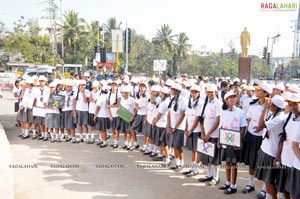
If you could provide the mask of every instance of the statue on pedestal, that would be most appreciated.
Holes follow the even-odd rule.
[[[242,57],[248,57],[248,48],[250,45],[250,33],[248,32],[246,27],[245,27],[243,32],[241,32],[240,41],[241,46],[242,50]]]

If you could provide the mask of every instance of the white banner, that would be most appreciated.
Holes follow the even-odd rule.
[[[46,109],[45,108],[37,107],[33,107],[33,116],[45,117],[46,113]]]
[[[154,60],[153,69],[155,71],[164,71],[166,70],[167,60]]]
[[[203,143],[205,142],[201,139],[198,139],[197,151],[204,154],[208,155],[212,157],[214,157],[214,153],[215,147],[216,147],[214,143],[209,143],[211,142]]]
[[[241,143],[240,133],[239,131],[235,131],[233,130],[220,128],[220,137],[219,135],[220,140],[220,144],[233,146],[240,147]]]
[[[111,30],[112,36],[112,52],[115,52],[113,53],[117,52],[117,44],[118,46],[118,52],[123,52],[123,31],[121,30]],[[118,40],[118,44],[117,42]]]

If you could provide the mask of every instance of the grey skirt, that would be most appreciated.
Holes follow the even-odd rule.
[[[27,109],[25,113],[25,109],[23,109],[25,108],[21,109],[20,114],[20,121],[22,122],[31,123],[35,120],[33,120],[32,109]]]
[[[33,120],[35,120],[33,122],[37,125],[45,125],[45,117],[36,116],[35,115]]]
[[[45,122],[45,126],[48,128],[60,128],[60,114],[58,113],[46,113]]]
[[[110,127],[114,129],[118,129],[119,131],[120,127],[120,118],[118,117],[113,117],[113,121],[108,120],[110,121]]]
[[[221,163],[221,148],[220,150],[217,146],[218,138],[209,138],[209,140],[208,141],[212,143],[216,144],[216,146],[214,150],[214,157],[212,157],[202,153],[200,155],[200,160],[202,163],[203,164],[207,166],[209,164],[216,165],[220,165]]]
[[[154,138],[154,134],[153,136],[154,132],[152,131],[154,131],[151,124],[148,122],[147,122],[144,128],[144,136],[150,138],[154,139],[152,138]]]
[[[275,166],[273,166],[273,162],[275,158],[267,154],[261,150],[259,150],[258,155],[257,163],[255,173],[255,177],[258,179],[270,184],[275,184],[278,179],[279,168]]]
[[[299,190],[300,184],[300,170],[296,169],[297,168],[292,168],[291,171],[290,175],[288,176],[290,176],[288,180],[287,187],[287,189],[292,197],[296,199],[299,199],[300,197],[300,188]]]
[[[143,123],[146,116],[144,115],[136,115],[134,118],[133,122],[131,126],[131,130],[134,130],[138,132],[142,132],[143,128],[144,124],[143,126],[144,123]]]
[[[172,147],[177,147],[175,148],[183,147],[184,145],[184,132],[183,130],[179,130],[177,128],[173,134],[174,135],[173,140]]]
[[[159,146],[167,146],[167,137],[166,128],[156,127],[155,128],[153,131],[154,136],[155,134],[155,138],[153,140],[154,145]]]
[[[120,132],[129,133],[130,133],[131,122],[130,124],[130,122],[126,122],[126,121],[120,118],[120,127],[119,128]]]
[[[95,126],[95,130],[102,131],[106,131],[109,127],[108,122],[109,122],[108,120],[110,119],[101,117],[96,117]]]
[[[89,113],[88,116],[88,125],[92,127],[95,126],[94,115],[93,113]]]
[[[278,173],[278,179],[276,183],[276,187],[278,192],[285,192],[290,193],[289,187],[288,186],[288,182],[290,178],[292,168],[282,165],[281,166]]]
[[[198,140],[200,132],[193,132],[190,136],[186,138],[186,143],[185,147],[186,146],[188,150],[193,151],[197,151]]]
[[[234,150],[233,147],[228,147],[230,148],[222,148],[221,151],[221,161],[224,161],[230,163],[239,163],[241,159],[241,155],[240,150]]]
[[[262,143],[262,136],[256,136],[248,132],[247,132],[244,140],[243,151],[242,150],[243,155],[243,159],[242,161],[246,164],[244,165],[249,165],[249,167],[255,169],[258,155],[258,152]]]
[[[87,125],[88,123],[88,113],[89,115],[88,111],[76,111],[77,115],[77,124],[80,125]]]
[[[63,111],[62,116],[62,120],[63,128],[70,129],[75,129],[76,127],[76,121],[75,119],[72,115],[72,111],[71,110],[69,111]]]

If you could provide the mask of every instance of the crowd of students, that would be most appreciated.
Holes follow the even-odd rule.
[[[225,184],[219,187],[226,194],[232,194],[237,192],[237,163],[243,163],[249,166],[249,182],[241,192],[246,194],[255,191],[254,182],[255,177],[265,183],[257,197],[262,198],[276,198],[280,197],[298,199],[300,198],[300,99],[300,88],[296,85],[290,85],[261,83],[257,85],[249,85],[245,80],[241,82],[238,78],[232,79],[214,79],[210,83],[208,78],[200,78],[200,82],[190,78],[185,74],[178,78],[169,78],[165,81],[161,80],[151,80],[147,82],[145,78],[131,78],[127,77],[90,81],[88,72],[84,74],[82,79],[53,80],[51,83],[43,76],[17,81],[13,92],[19,104],[17,115],[17,121],[21,123],[21,132],[19,136],[23,139],[29,138],[29,129],[32,128],[32,139],[55,142],[61,142],[62,137],[68,142],[74,143],[85,142],[89,144],[95,143],[95,135],[99,134],[98,146],[103,148],[108,146],[107,130],[111,129],[113,140],[110,147],[117,148],[121,147],[127,150],[136,150],[140,148],[144,155],[149,155],[153,161],[162,161],[172,169],[180,172],[184,166],[184,146],[192,153],[191,168],[182,174],[189,176],[197,175],[200,163],[207,166],[207,175],[199,180],[215,187],[220,182],[219,171],[222,162],[226,163],[226,175]],[[226,145],[220,142],[220,129],[240,132],[241,146]],[[215,144],[213,156],[197,152],[199,138],[206,143]],[[59,108],[48,102],[54,94],[64,96],[64,106]],[[133,115],[132,120],[128,121],[120,116],[118,110],[121,106]],[[137,138],[137,132],[142,132],[144,136],[143,142],[140,147]],[[79,133],[79,141],[75,136],[76,128]],[[35,114],[37,108],[45,114]],[[124,138],[119,138],[121,132]]]

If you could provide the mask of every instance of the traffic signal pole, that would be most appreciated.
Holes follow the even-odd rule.
[[[126,32],[125,37],[126,35],[125,42],[126,40],[125,47],[125,58],[126,56],[125,60],[126,58],[125,63],[125,69],[124,73],[127,74],[128,72],[128,33],[127,20],[126,22],[126,31],[125,29]]]

